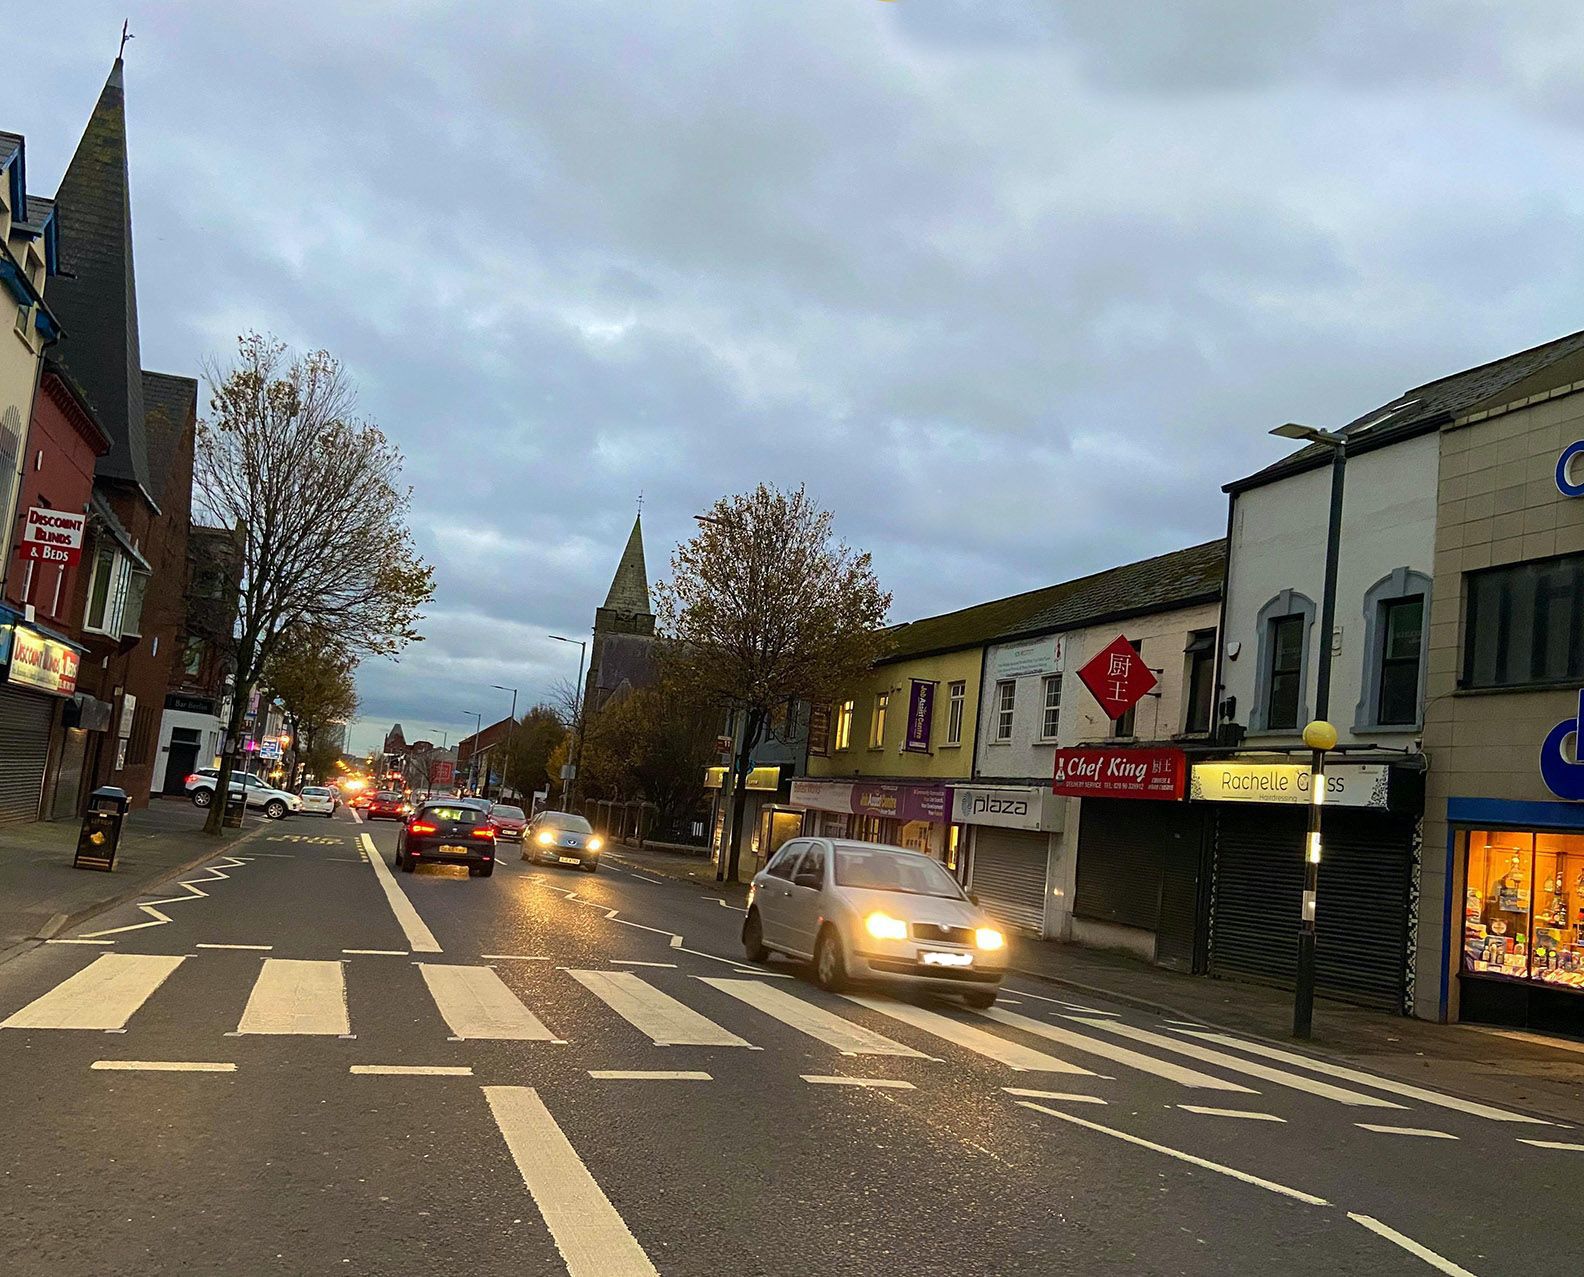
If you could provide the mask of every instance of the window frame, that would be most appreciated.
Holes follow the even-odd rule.
[[[948,716],[946,738],[942,747],[956,747],[962,744],[966,705],[966,680],[955,680],[948,683]]]
[[[1215,668],[1217,631],[1213,628],[1190,631],[1184,651],[1185,661],[1183,688],[1182,731],[1184,735],[1200,735],[1209,733],[1214,722],[1216,701]],[[1197,712],[1201,710],[1201,698],[1205,702],[1202,708],[1203,722],[1197,722]]]
[[[1584,647],[1584,553],[1572,553],[1497,565],[1464,574],[1464,615],[1461,635],[1462,651],[1458,684],[1460,689],[1481,691],[1576,686],[1584,677],[1584,658],[1559,672],[1537,676],[1534,671],[1542,647],[1554,627],[1539,623],[1544,573],[1566,570],[1572,574],[1572,594],[1544,593],[1547,617],[1559,601],[1566,603],[1568,631],[1563,640],[1563,651],[1579,654]],[[1487,582],[1501,583],[1506,576],[1506,587],[1494,601],[1498,627],[1493,635],[1497,650],[1491,664],[1495,673],[1513,664],[1508,652],[1516,636],[1511,630],[1514,615],[1529,615],[1527,675],[1517,678],[1475,677],[1479,651],[1478,631],[1485,611],[1493,601],[1483,598],[1482,585]],[[1524,573],[1532,577],[1526,598],[1515,598]]]
[[[1303,717],[1302,702],[1304,668],[1303,615],[1291,613],[1284,616],[1270,618],[1267,623],[1268,641],[1265,657],[1266,688],[1265,715],[1267,726],[1272,730],[1297,730]],[[1291,721],[1277,722],[1278,679],[1283,681],[1291,679]],[[1284,636],[1289,631],[1292,635],[1292,666],[1278,664],[1287,645]],[[1283,710],[1288,699],[1283,696]]]
[[[868,741],[868,748],[872,750],[884,749],[890,696],[890,691],[875,692],[872,702]]]
[[[855,706],[854,700],[850,699],[837,704],[832,734],[833,752],[845,752],[851,749],[851,737]]]
[[[992,744],[1009,744],[1013,740],[1015,723],[1016,691],[1016,679],[1001,679],[996,682],[994,711],[995,717]]]
[[[1042,698],[1041,705],[1041,725],[1038,743],[1050,743],[1058,740],[1061,720],[1061,706],[1063,690],[1063,673],[1059,671],[1043,675],[1041,683]],[[1051,693],[1054,687],[1055,699],[1053,705]]]
[[[1249,716],[1250,734],[1292,735],[1309,719],[1309,704],[1306,699],[1313,649],[1317,612],[1312,599],[1292,589],[1284,589],[1265,603],[1256,617],[1256,642],[1255,693]],[[1302,617],[1298,682],[1297,727],[1271,726],[1269,720],[1271,688],[1272,642],[1272,622],[1295,616]]]

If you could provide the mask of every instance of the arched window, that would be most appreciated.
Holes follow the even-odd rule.
[[[1266,603],[1259,611],[1256,623],[1258,642],[1254,704],[1250,712],[1250,732],[1295,731],[1309,720],[1309,708],[1305,698],[1310,648],[1310,636],[1315,622],[1315,605],[1307,596],[1287,588]]]
[[[1367,731],[1414,730],[1422,725],[1426,666],[1424,657],[1431,588],[1430,576],[1401,566],[1377,581],[1363,597],[1364,653],[1360,697],[1355,714],[1355,730]]]

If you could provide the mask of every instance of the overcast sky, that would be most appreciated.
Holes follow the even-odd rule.
[[[505,715],[514,685],[528,704],[576,668],[576,651],[543,636],[585,633],[608,585],[642,490],[651,578],[715,496],[763,481],[809,484],[850,542],[870,549],[898,620],[965,605],[1221,535],[1225,483],[1280,454],[1265,430],[1288,419],[1333,426],[1417,383],[1583,327],[1584,16],[1575,2],[1173,0],[1168,6],[1099,0],[633,0],[69,2],[14,30],[0,96],[0,127],[27,134],[30,187],[52,193],[113,58],[124,12],[133,18],[127,73],[142,347],[149,368],[191,374],[248,326],[342,355],[362,388],[362,404],[406,450],[418,543],[438,572],[422,645],[362,669],[359,748],[400,719],[410,739]]]

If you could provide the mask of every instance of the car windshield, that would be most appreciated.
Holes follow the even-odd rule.
[[[456,803],[427,805],[420,814],[419,819],[427,819],[454,823],[469,827],[479,824],[484,815],[477,807]]]
[[[836,857],[836,880],[839,885],[864,889],[961,899],[964,895],[956,882],[939,863],[918,854],[874,848],[838,847]]]
[[[525,820],[525,814],[522,809],[514,806],[498,805],[493,808],[493,814],[504,819],[517,820]]]
[[[587,820],[578,815],[566,813],[546,813],[541,816],[540,823],[546,827],[564,830],[569,832],[588,833],[592,832],[592,826]]]

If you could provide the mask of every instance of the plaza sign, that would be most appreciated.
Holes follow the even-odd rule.
[[[1311,769],[1307,764],[1214,762],[1192,766],[1189,795],[1192,800],[1300,805],[1310,804]],[[1327,767],[1325,805],[1385,809],[1388,805],[1388,764],[1351,764]]]
[[[952,820],[957,823],[1044,832],[1060,831],[1066,806],[1056,801],[1053,793],[1031,788],[1017,787],[953,786],[952,791]]]

